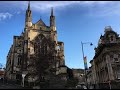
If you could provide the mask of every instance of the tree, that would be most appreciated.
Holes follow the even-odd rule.
[[[37,74],[39,78],[38,78],[37,82],[40,83],[40,87],[42,88],[42,85],[43,87],[46,81],[46,77],[44,76],[46,76],[48,72],[47,72],[50,65],[50,60],[52,52],[51,54],[48,49],[50,48],[50,46],[47,39],[46,39],[44,35],[40,34],[42,35],[40,35],[37,37],[36,38],[33,44],[35,51],[34,49],[35,53],[35,60],[34,58],[35,62],[36,70],[36,74]]]

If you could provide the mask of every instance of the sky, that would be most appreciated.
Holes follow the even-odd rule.
[[[32,19],[33,23],[36,23],[40,18],[40,16],[45,23],[45,24],[49,26],[50,12],[52,6],[54,9],[54,13],[56,20],[57,35],[58,41],[60,41],[64,42],[64,44],[65,64],[70,68],[84,68],[84,65],[82,51],[81,42],[85,43],[85,42],[92,42],[94,46],[92,46],[88,43],[87,44],[83,44],[83,48],[85,56],[87,56],[87,60],[88,66],[91,66],[89,62],[92,60],[95,54],[94,48],[97,47],[99,38],[100,38],[101,33],[103,36],[104,32],[104,28],[107,26],[111,26],[113,30],[119,34],[120,34],[120,1],[31,1]],[[25,22],[25,13],[28,5],[28,1],[0,1],[0,61],[4,66],[6,63],[6,57],[12,44],[13,44],[13,36],[16,35],[16,36],[22,34],[20,33],[24,30]]]

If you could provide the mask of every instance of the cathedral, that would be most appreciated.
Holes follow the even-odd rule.
[[[51,10],[50,20],[50,24],[48,27],[42,20],[42,19],[39,20],[35,23],[32,22],[32,12],[30,6],[30,1],[28,4],[28,7],[26,11],[25,24],[24,30],[21,34],[20,36],[14,36],[13,44],[12,44],[7,56],[6,68],[5,75],[5,79],[8,81],[13,81],[18,83],[21,85],[32,87],[39,86],[39,88],[57,88],[61,87],[64,88],[65,86],[65,82],[67,81],[68,75],[67,71],[67,67],[65,64],[64,47],[64,43],[60,41],[57,40],[57,32],[56,28],[54,12],[53,11],[53,7]]]

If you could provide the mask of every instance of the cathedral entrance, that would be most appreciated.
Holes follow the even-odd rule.
[[[22,75],[21,74],[17,74],[16,77],[16,82],[17,84],[21,84],[22,80]]]

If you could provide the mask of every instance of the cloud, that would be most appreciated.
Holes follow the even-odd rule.
[[[17,10],[16,14],[20,14],[22,12],[18,11]]]
[[[83,1],[80,3],[89,5],[92,4],[97,4],[101,5],[104,4],[113,3],[113,1]]]
[[[113,3],[113,1],[31,1],[31,7],[36,10],[40,10],[39,11],[41,10],[46,11],[44,10],[48,10],[48,8],[55,7],[55,8],[59,8],[64,9],[60,7],[65,7],[66,9],[66,6],[75,5],[75,4],[80,5],[91,5],[95,4],[102,5],[106,4]],[[28,1],[2,1],[2,3],[10,4],[9,5],[10,7],[10,5],[24,9],[26,9],[28,5]]]
[[[7,12],[5,13],[0,13],[0,22],[1,20],[10,19],[13,15]]]
[[[77,1],[48,1],[38,2],[35,1],[31,2],[31,7],[32,7],[37,10],[46,10],[52,7],[57,8],[65,7],[72,4],[79,2]]]
[[[118,15],[116,16],[120,16],[120,11],[119,13],[120,6],[120,2],[119,1],[113,2],[115,1],[105,1],[98,3],[94,4],[93,3],[91,7],[89,7],[89,11],[88,15],[91,16],[92,16],[95,17],[93,16],[98,17],[111,16]]]
[[[31,1],[31,6],[36,9],[39,9],[40,10],[41,9],[41,10],[47,10],[48,8],[51,8],[51,7],[56,7],[56,8],[65,7],[70,5],[75,5],[76,3],[77,5],[93,5],[93,4],[104,5],[106,4],[112,3],[113,1],[42,1],[41,3],[40,1],[38,2],[38,1]],[[27,3],[27,2],[26,2]],[[27,4],[26,5],[27,5]]]
[[[33,11],[40,12],[47,12],[52,8],[50,7],[54,7],[57,12],[59,8],[59,10],[64,10],[68,8],[68,6],[76,6],[76,5],[81,8],[81,5],[83,9],[87,8],[87,10],[86,15],[93,16],[101,16],[120,15],[119,12],[120,6],[120,2],[118,1],[31,1],[31,8]],[[15,10],[16,9],[17,14],[20,14],[27,9],[28,3],[28,1],[2,1],[2,3],[6,4],[7,7],[15,7],[11,10]]]
[[[45,12],[46,11],[50,9],[52,7],[56,8],[56,9],[60,8],[58,9],[64,9],[68,7],[66,6],[79,5],[89,6],[97,4],[98,5],[104,5],[109,4],[114,2],[112,1],[41,1],[43,2],[39,1],[31,1],[31,6],[34,10],[39,11],[40,11],[40,10]],[[27,8],[27,2],[24,2],[24,6],[25,4]]]

